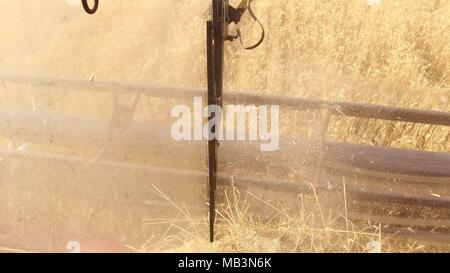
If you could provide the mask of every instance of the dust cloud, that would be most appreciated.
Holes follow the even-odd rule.
[[[199,229],[192,231],[192,235],[207,239],[206,177],[200,174],[206,170],[205,143],[194,145],[175,145],[165,132],[169,133],[170,109],[177,101],[122,95],[115,97],[111,94],[15,84],[0,81],[0,115],[3,120],[0,127],[0,245],[23,250],[64,252],[68,242],[79,241],[84,251],[134,251],[142,248],[160,250],[176,241],[178,233],[189,232],[178,228],[188,222],[198,222]],[[64,0],[1,0],[0,23],[0,73],[70,77],[96,81],[130,82],[202,88],[206,86],[206,44],[205,23],[209,6],[209,0],[167,0],[101,1],[99,11],[93,16],[86,15],[78,5],[70,5]],[[335,11],[332,3],[322,5],[317,1],[285,0],[281,1],[255,0],[254,10],[266,28],[267,38],[262,46],[252,51],[245,51],[238,42],[226,44],[225,89],[289,96],[311,97],[334,100],[372,102],[448,110],[448,93],[431,91],[424,94],[416,90],[422,88],[436,88],[446,84],[425,77],[430,73],[422,73],[423,82],[413,84],[409,78],[415,78],[413,71],[399,80],[379,81],[377,77],[386,78],[386,60],[372,69],[365,61],[371,54],[356,54],[362,45],[370,47],[370,42],[341,37],[340,27],[353,24],[360,26],[361,36],[368,30],[358,20],[376,21],[378,10],[370,10],[358,1],[337,1],[347,8],[338,8],[336,17],[327,14]],[[262,165],[254,159],[255,171],[246,170],[247,158],[232,157],[223,167],[254,176],[267,166],[290,175],[283,167],[295,169],[302,161],[297,158],[285,158]],[[301,134],[316,138],[319,132],[302,131],[294,113],[284,113],[282,133]],[[244,41],[249,43],[257,38],[259,29],[249,16],[245,16],[242,23]],[[116,130],[110,130],[111,116],[127,110],[137,98],[138,102],[134,117],[118,122]],[[186,178],[170,171],[169,167],[179,167],[192,176]],[[350,9],[358,10],[358,16],[345,14]],[[114,106],[116,100],[123,108],[118,111]],[[292,162],[292,166],[279,167],[285,162]],[[151,128],[145,125],[151,122],[158,124]],[[316,24],[314,20],[324,21],[323,25]],[[319,127],[317,122],[305,125]],[[378,35],[367,35],[375,40]],[[354,46],[345,48],[342,43]],[[153,165],[160,169],[144,167]],[[393,70],[392,75],[401,75]]]
[[[178,231],[164,223],[185,216],[206,218],[206,177],[195,174],[187,178],[171,172],[167,167],[177,167],[205,171],[205,145],[185,148],[182,155],[177,149],[181,146],[171,142],[169,127],[148,127],[143,121],[155,121],[161,123],[170,117],[170,108],[175,102],[136,96],[119,95],[115,97],[109,92],[94,94],[85,91],[15,84],[2,82],[2,120],[12,122],[2,122],[0,143],[2,147],[0,186],[0,245],[19,250],[65,252],[68,242],[79,242],[83,251],[131,251],[133,246],[152,245]],[[0,33],[1,47],[0,70],[4,73],[71,77],[97,81],[106,80],[194,86],[204,85],[205,61],[202,25],[207,7],[202,1],[133,1],[126,4],[121,1],[102,1],[100,11],[94,16],[86,16],[79,5],[69,5],[64,1],[52,1],[34,0],[23,2],[4,0],[2,4]],[[116,121],[110,118],[123,113],[137,100],[134,118]],[[163,223],[158,225],[148,224],[156,219]]]

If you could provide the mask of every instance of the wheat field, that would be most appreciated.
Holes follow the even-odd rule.
[[[276,95],[306,97],[337,101],[352,101],[450,112],[450,0],[382,0],[379,5],[368,5],[367,0],[253,0],[254,11],[266,28],[267,38],[260,48],[245,52],[238,42],[226,44],[225,89]],[[102,1],[99,12],[93,17],[82,13],[81,6],[68,4],[65,0],[54,1],[34,0],[23,1],[1,0],[3,8],[0,12],[0,71],[29,74],[66,76],[88,79],[151,83],[175,86],[204,87],[206,83],[205,22],[210,1],[198,0],[138,0],[125,2],[118,0]],[[108,236],[113,237],[128,251],[164,251],[325,252],[386,252],[447,251],[424,243],[381,236],[381,227],[370,223],[363,227],[341,220],[346,216],[326,209],[327,196],[296,196],[294,201],[302,207],[296,212],[251,194],[245,197],[271,210],[275,218],[262,220],[252,214],[249,204],[235,188],[227,192],[224,205],[219,210],[219,240],[212,245],[207,242],[206,219],[193,217],[185,209],[176,207],[177,217],[172,220],[162,220],[143,215],[141,226],[128,229],[121,221],[134,213],[106,211],[95,219],[94,226],[107,226]],[[450,131],[446,128],[415,127],[411,125],[374,123],[335,119],[330,127],[329,138],[350,142],[444,152],[450,152]],[[112,105],[106,96],[90,94],[86,96],[43,95],[32,98],[40,109],[82,115],[109,116]],[[0,244],[11,241],[1,232],[9,226],[17,226],[15,236],[26,236],[26,226],[12,223],[15,206],[27,214],[35,204],[42,211],[52,201],[32,195],[26,196],[26,204],[17,205],[16,201],[23,189],[7,185],[0,198],[9,210],[0,212]],[[32,107],[26,88],[3,84],[0,107]],[[83,226],[87,215],[92,215],[92,205],[83,202],[70,204],[70,215],[76,215],[67,230],[83,227],[86,233],[93,232],[104,233],[105,228]],[[247,15],[241,24],[244,40],[249,43],[258,37],[258,27]],[[155,225],[168,225],[172,233],[156,240],[144,229]],[[298,134],[291,126],[292,114],[287,113],[283,121],[283,132]],[[141,106],[141,116],[156,120],[155,111]],[[64,216],[64,201],[52,209]],[[8,145],[8,140],[0,139],[0,145]],[[345,205],[345,192],[339,202]],[[132,232],[142,232],[142,236],[133,236]],[[26,248],[27,244],[20,244],[18,248]],[[373,243],[381,248],[374,250]]]

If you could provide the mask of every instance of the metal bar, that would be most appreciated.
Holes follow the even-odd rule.
[[[209,220],[210,242],[214,241],[215,208],[215,193],[216,189],[217,169],[217,140],[210,137],[208,144],[208,166],[209,174],[208,178],[209,184]],[[215,62],[214,39],[213,35],[214,33],[213,22],[209,21],[207,23],[207,60],[208,94],[208,105],[209,107],[217,103],[216,90],[217,86],[215,81],[216,77],[215,69],[216,67]],[[210,111],[208,123],[214,118],[212,113]]]
[[[185,154],[195,153],[201,155],[205,145],[203,141],[185,143],[172,140],[170,125],[155,124],[140,122],[131,122],[125,127],[116,129],[118,133],[112,138],[108,137],[110,123],[108,119],[101,119],[70,117],[53,113],[49,113],[0,108],[0,135],[15,140],[24,142],[81,149],[96,149],[105,145],[112,151],[141,154],[151,153],[163,147],[171,147],[174,152],[181,152]],[[348,173],[357,168],[361,170],[373,171],[386,178],[399,174],[421,177],[424,182],[429,178],[439,178],[440,184],[450,184],[450,154],[434,152],[372,146],[368,145],[325,142],[324,151],[325,160],[329,162],[336,162],[349,167],[349,171],[340,167],[336,171],[343,173]],[[317,159],[318,143],[294,138],[282,137],[280,141],[280,150],[266,155],[264,160],[277,168],[287,160],[294,161],[305,161],[313,162]],[[221,149],[223,159],[232,159],[236,162],[251,164],[257,164],[265,161],[256,160],[254,155],[260,152],[259,143],[250,141],[242,142],[224,142]],[[286,168],[298,168],[297,164]],[[357,172],[364,175],[364,171]],[[327,168],[333,169],[330,164]]]
[[[176,87],[157,85],[108,81],[99,81],[66,77],[52,77],[36,75],[25,75],[10,73],[0,73],[0,81],[9,83],[31,85],[53,88],[57,88],[79,90],[102,93],[103,92],[133,94],[138,93],[147,95],[152,97],[165,98],[184,98],[189,99],[198,96],[204,96],[206,93],[204,88],[192,88]]]
[[[409,218],[405,218],[390,216],[377,215],[373,215],[365,213],[349,212],[347,217],[352,220],[363,221],[367,221],[375,223],[379,223],[391,225],[410,227],[416,226],[423,227],[434,227],[432,228],[441,227],[450,227],[450,220],[438,219],[429,219]]]
[[[450,113],[441,111],[413,109],[409,108],[388,106],[353,102],[339,102],[305,98],[293,97],[285,97],[270,95],[264,95],[232,92],[225,95],[224,100],[228,103],[263,104],[279,105],[290,109],[299,110],[304,110],[329,108],[331,114],[340,116],[368,118],[395,121],[419,123],[430,124],[435,125],[450,126]]]
[[[335,114],[339,115],[339,113],[349,116],[365,118],[372,118],[385,120],[420,123],[427,124],[450,126],[450,113],[444,112],[425,110],[420,110],[387,106],[379,105],[374,105],[370,106],[366,104],[357,103],[339,102],[340,103],[333,102],[332,105]]]
[[[217,106],[222,107],[223,83],[224,53],[224,47],[226,32],[228,25],[227,21],[228,17],[228,0],[212,0],[212,21],[207,21],[208,41],[207,48],[208,65],[208,87],[209,127],[212,131],[208,141],[209,181],[210,218],[210,242],[214,242],[214,229],[216,214],[215,207],[217,177],[218,157],[218,151],[219,143],[215,136],[218,129],[221,117],[217,117],[212,107]]]
[[[414,176],[422,176],[443,177],[447,178],[450,184],[450,154],[416,150],[374,146],[361,144],[339,143],[333,143],[325,142],[326,155],[326,159],[355,167],[386,173],[406,174]]]
[[[401,238],[405,238],[414,240],[419,241],[423,241],[435,243],[448,245],[450,242],[450,233],[444,233],[429,231],[424,231],[416,230],[412,231],[404,230],[398,230],[390,228],[388,229],[386,228],[382,230],[382,233],[389,234],[394,238],[398,237]]]
[[[408,174],[399,174],[395,172],[386,172],[369,169],[369,167],[364,168],[352,166],[351,164],[344,164],[340,162],[328,160],[324,165],[328,174],[333,175],[337,175],[355,180],[356,179],[363,179],[375,182],[379,182],[388,185],[392,185],[393,181],[396,185],[408,183],[427,185],[450,185],[450,176],[443,177],[435,176],[424,176]],[[427,167],[419,163],[417,170],[424,172],[428,172]],[[371,165],[372,161],[367,161],[365,165]],[[386,161],[385,166],[389,167]],[[391,161],[388,157],[389,161]]]
[[[35,152],[3,150],[0,150],[0,156],[6,158],[28,159],[41,161],[64,162],[64,163],[100,166],[115,168],[119,168],[143,171],[147,171],[153,173],[177,175],[193,178],[209,177],[208,173],[199,171],[183,170],[173,168],[127,163],[121,163],[108,160],[97,160],[95,161],[75,156],[66,156]],[[228,185],[232,180],[237,187],[246,187],[251,186],[266,190],[294,193],[300,192],[307,193],[312,193],[312,185],[318,190],[330,192],[343,192],[343,187],[335,187],[329,190],[326,185],[318,184],[313,184],[305,180],[294,181],[258,178],[227,174],[219,174],[218,179],[219,185]],[[409,194],[401,192],[386,192],[366,190],[363,186],[359,188],[353,187],[346,187],[347,194],[354,194],[363,198],[368,201],[396,203],[412,205],[420,205],[434,207],[450,208],[450,197],[442,197],[426,196],[414,194]]]
[[[363,187],[358,188],[347,188],[347,192],[353,194],[358,195],[361,199],[370,201],[379,202],[395,203],[407,205],[414,205],[434,207],[439,207],[450,208],[450,198],[448,197],[427,196],[410,193],[381,191],[368,190]]]
[[[251,93],[230,91],[224,94],[223,99],[226,103],[241,104],[270,105],[278,105],[282,107],[297,110],[302,110],[319,109],[325,107],[329,107],[332,115],[344,115],[350,117],[358,117],[407,122],[430,124],[435,125],[450,126],[450,113],[442,111],[425,110],[361,103],[327,101],[323,100],[294,97],[286,97],[271,95],[249,94]],[[100,92],[110,92],[139,93],[154,97],[180,99],[190,99],[197,96],[204,96],[207,91],[203,88],[192,88],[163,86],[144,84],[124,83],[105,81],[94,81],[57,77],[33,76],[21,75],[4,73],[0,73],[0,81],[21,84],[26,84],[50,87],[63,88]]]

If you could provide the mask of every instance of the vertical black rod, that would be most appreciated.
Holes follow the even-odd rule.
[[[227,6],[226,0],[214,0],[213,11],[213,19],[214,23],[213,28],[214,49],[215,85],[216,90],[215,95],[217,99],[217,105],[222,106],[223,79],[224,55],[225,30],[228,26],[226,20],[225,9]]]
[[[213,13],[212,16],[212,21],[208,21],[207,26],[207,47],[208,69],[208,106],[214,105],[222,107],[223,79],[225,28],[229,26],[226,21],[226,8],[228,8],[228,0],[212,0]],[[212,135],[208,141],[209,185],[210,217],[210,242],[214,242],[214,229],[216,214],[216,202],[215,198],[217,181],[218,151],[219,142],[215,137],[218,124],[217,120],[215,126],[210,127]],[[215,113],[209,112],[209,123],[215,118]]]
[[[210,220],[209,224],[210,230],[210,242],[214,242],[215,207],[215,191],[217,175],[216,174],[216,168],[217,164],[216,155],[216,144],[214,139],[208,141],[208,157],[209,179],[209,214]],[[213,31],[213,22],[208,20],[207,25],[207,60],[208,94],[208,105],[212,105],[215,104],[215,87],[214,54]],[[212,118],[211,113],[209,113],[209,122]]]

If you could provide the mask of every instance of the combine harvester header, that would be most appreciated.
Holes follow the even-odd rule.
[[[133,169],[148,173],[163,173],[191,178],[208,178],[208,186],[210,241],[214,242],[216,215],[216,188],[232,180],[235,186],[244,188],[253,187],[283,194],[297,192],[311,193],[311,185],[320,190],[335,192],[345,191],[366,201],[394,203],[450,209],[450,154],[434,152],[327,141],[324,137],[317,143],[309,143],[295,138],[283,137],[279,140],[284,150],[268,154],[264,159],[270,161],[264,167],[287,171],[297,171],[302,161],[312,167],[310,180],[296,177],[289,179],[267,176],[261,178],[236,174],[229,170],[225,173],[218,174],[218,159],[235,162],[239,166],[260,168],[260,163],[255,159],[259,151],[257,145],[247,143],[235,145],[225,142],[220,147],[217,139],[210,137],[208,143],[208,172],[182,169],[182,162],[177,166],[163,167],[150,165],[124,164],[112,161],[91,161],[75,156],[57,156],[36,152],[14,151],[5,153],[0,151],[0,156],[24,159],[35,158],[44,161],[58,161],[82,165],[102,164],[106,167]],[[220,106],[224,103],[260,105],[274,104],[293,111],[318,113],[321,118],[320,130],[323,137],[329,129],[329,120],[331,116],[413,123],[450,128],[450,113],[438,111],[413,109],[380,105],[348,102],[339,102],[238,92],[223,92],[224,71],[224,47],[226,42],[239,40],[246,50],[255,49],[264,42],[265,29],[252,10],[252,0],[245,0],[236,8],[230,6],[228,0],[212,0],[211,15],[206,23],[207,49],[207,88],[177,88],[152,85],[142,85],[129,83],[92,81],[78,79],[10,74],[0,74],[0,81],[20,85],[42,86],[49,90],[53,88],[82,91],[134,94],[166,99],[190,99],[196,96],[207,96],[208,106]],[[109,140],[102,139],[110,130],[111,123],[106,119],[69,118],[53,113],[5,109],[0,109],[0,133],[7,138],[50,146],[63,139],[58,145],[95,145]],[[165,145],[183,154],[201,150],[200,144],[196,143],[191,146],[177,143],[167,136],[169,129],[151,125],[143,122],[130,122],[125,130],[121,130],[119,139],[113,139],[118,149],[150,153]],[[349,213],[349,218],[362,221],[372,220],[398,227],[418,226],[422,228],[414,234],[421,238],[436,238],[436,226],[447,228],[440,238],[450,239],[450,222],[433,219],[409,219],[379,215],[365,215]],[[246,12],[261,27],[261,36],[257,42],[249,46],[244,45],[241,33],[238,28],[233,35],[229,29],[231,23],[238,24]],[[99,0],[82,0],[84,10],[89,14],[95,14],[99,7]],[[216,128],[214,112],[209,112],[210,133],[214,135]],[[323,182],[317,174],[326,174],[328,184]],[[344,188],[341,182],[344,177],[349,183]],[[431,189],[437,187],[441,194],[435,194]],[[450,132],[445,141],[450,141]],[[42,119],[46,121],[43,129]]]

